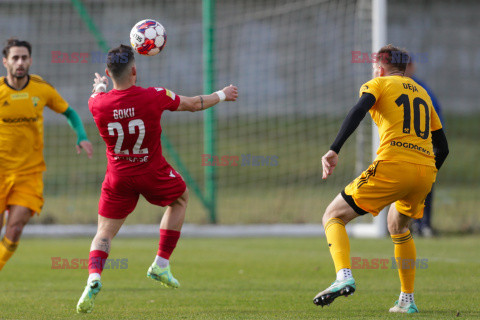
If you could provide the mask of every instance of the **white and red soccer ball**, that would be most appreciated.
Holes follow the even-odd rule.
[[[158,22],[154,20],[150,19],[145,19],[135,24],[130,33],[130,39],[131,45],[135,51],[142,55],[146,55],[151,56],[158,54],[164,47],[166,43],[167,39],[165,28]]]

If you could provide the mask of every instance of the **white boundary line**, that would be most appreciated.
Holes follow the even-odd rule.
[[[247,225],[203,225],[185,224],[182,229],[182,237],[205,237],[209,238],[250,237],[307,237],[324,236],[324,231],[323,226],[314,224],[304,224],[300,225],[290,224]],[[84,236],[95,236],[97,225],[33,225],[26,225],[23,232],[23,237],[38,237],[61,238]],[[123,225],[118,234],[118,237],[159,237],[159,225]]]
[[[185,224],[182,229],[182,237],[224,238],[241,237],[324,237],[325,233],[322,225],[318,224],[269,224],[247,225],[205,225]],[[96,225],[43,225],[32,224],[24,226],[23,237],[63,238],[88,236],[93,237],[96,232]],[[123,225],[118,234],[119,237],[159,237],[159,225]],[[369,238],[379,237],[374,226],[370,224],[353,224],[347,226],[347,230],[350,236],[354,237]]]

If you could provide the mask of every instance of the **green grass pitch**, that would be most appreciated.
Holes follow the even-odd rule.
[[[405,315],[389,314],[388,310],[393,304],[399,294],[399,282],[396,270],[389,269],[364,269],[354,270],[358,291],[349,298],[340,297],[331,305],[322,309],[311,302],[314,295],[334,281],[334,270],[324,238],[285,238],[181,239],[172,259],[172,272],[181,281],[181,288],[176,290],[165,288],[145,277],[156,251],[158,239],[114,239],[110,259],[128,259],[128,269],[105,270],[103,276],[103,289],[97,297],[94,313],[87,315],[76,315],[75,306],[83,290],[88,272],[84,269],[52,269],[52,257],[87,259],[90,242],[89,238],[67,239],[23,239],[15,255],[0,273],[0,319],[304,319],[406,319]],[[418,259],[428,259],[428,268],[417,270],[416,291],[415,298],[421,314],[409,315],[412,319],[479,319],[478,296],[480,287],[478,245],[480,236],[459,238],[416,239]],[[379,240],[351,239],[352,255],[366,259],[391,259],[394,244],[387,238]]]

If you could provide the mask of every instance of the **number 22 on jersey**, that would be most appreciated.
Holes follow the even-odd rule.
[[[108,123],[108,131],[110,136],[115,136],[116,133],[118,135],[114,150],[115,154],[122,154],[126,155],[130,154],[137,155],[141,155],[148,154],[148,148],[141,148],[142,143],[145,135],[145,126],[143,120],[139,119],[135,119],[128,122],[128,134],[135,134],[138,127],[138,137],[134,146],[131,151],[127,149],[122,150],[123,143],[125,134],[124,133],[123,128],[120,122],[114,122]]]

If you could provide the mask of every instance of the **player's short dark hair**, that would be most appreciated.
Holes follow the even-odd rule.
[[[382,63],[387,65],[396,70],[404,72],[408,64],[411,60],[410,56],[406,50],[402,49],[396,47],[391,44],[388,44],[380,49],[378,52],[379,59]]]
[[[118,47],[110,49],[107,54],[107,58],[106,61],[107,67],[110,72],[112,77],[116,79],[122,78],[128,68],[134,61],[134,53],[131,47],[123,44]]]
[[[21,40],[19,40],[15,38],[11,38],[6,41],[6,42],[2,52],[3,52],[3,56],[7,59],[10,51],[10,48],[15,47],[26,47],[28,51],[30,56],[31,56],[32,48],[31,44],[29,42]]]

